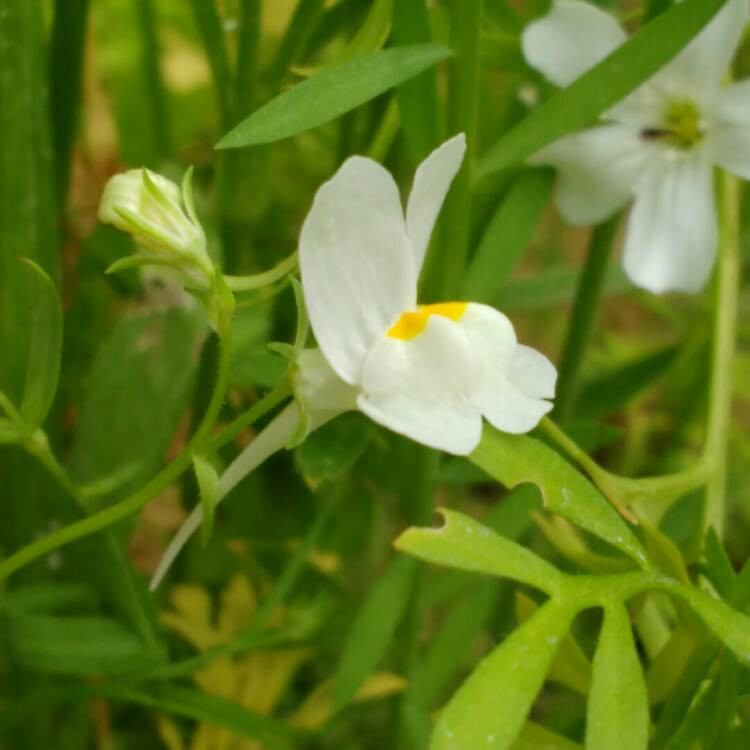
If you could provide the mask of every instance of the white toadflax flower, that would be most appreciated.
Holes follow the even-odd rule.
[[[302,230],[299,249],[303,291],[312,327],[320,348],[304,350],[297,357],[293,380],[295,402],[284,409],[229,466],[219,482],[219,500],[269,456],[345,411],[359,409],[378,423],[430,447],[461,455],[469,454],[480,441],[483,416],[498,429],[511,433],[528,433],[552,407],[556,374],[554,366],[536,350],[517,343],[512,325],[503,314],[485,305],[461,302],[417,306],[417,282],[434,224],[465,151],[465,137],[459,134],[439,147],[418,167],[405,215],[396,183],[384,168],[368,158],[352,157],[318,191]],[[202,510],[198,506],[172,540],[151,582],[156,587],[176,555],[201,522]]]
[[[517,343],[512,325],[504,315],[487,305],[459,302],[417,306],[417,282],[436,218],[465,152],[465,137],[459,134],[439,147],[418,167],[405,215],[396,183],[388,171],[370,159],[353,156],[318,191],[302,230],[299,248],[303,290],[312,328],[325,358],[341,380],[356,391],[356,407],[378,423],[426,445],[455,454],[469,454],[479,442],[483,416],[498,429],[515,434],[530,431],[551,407],[556,371],[549,361],[536,351]]]
[[[671,290],[694,292],[702,289],[711,271],[716,252],[718,233],[713,187],[713,166],[718,166],[743,178],[750,179],[750,81],[721,86],[748,19],[748,0],[730,0],[704,30],[663,69],[603,116],[604,124],[557,141],[533,156],[532,162],[559,167],[560,178],[555,201],[564,218],[574,224],[598,223],[633,200],[625,238],[624,267],[629,277],[638,285],[656,293]],[[527,27],[521,40],[526,60],[556,85],[566,86],[625,42],[626,34],[612,17],[590,4],[576,0],[555,0],[550,13]]]

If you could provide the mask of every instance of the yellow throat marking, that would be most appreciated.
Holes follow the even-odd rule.
[[[417,337],[425,330],[429,317],[433,315],[439,315],[454,321],[459,321],[465,313],[468,303],[464,302],[450,302],[427,305],[419,305],[417,312],[411,311],[402,313],[400,317],[387,333],[388,337],[404,340],[410,340]]]

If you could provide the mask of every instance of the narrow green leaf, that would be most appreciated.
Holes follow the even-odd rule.
[[[396,95],[403,132],[412,165],[416,167],[441,141],[441,115],[438,103],[436,70],[428,69],[412,79],[400,85],[397,89]],[[423,0],[399,0],[394,5],[392,24],[395,43],[401,45],[432,42],[432,36],[426,4]]]
[[[5,444],[13,444],[18,442],[21,440],[22,436],[18,428],[14,422],[6,418],[0,418],[0,445]]]
[[[643,27],[604,60],[565,89],[555,94],[491,147],[480,160],[477,169],[477,177],[482,178],[515,163],[520,162],[550,143],[566,135],[589,125],[599,116],[645,82],[675,56],[706,24],[723,6],[727,0],[687,0],[676,5]]]
[[[574,612],[568,605],[556,600],[550,600],[488,656],[465,682],[440,715],[430,746],[430,750],[465,750],[477,748],[492,750],[504,750],[511,747],[519,734],[534,700],[542,686],[549,667],[561,640],[568,631]]]
[[[735,655],[746,666],[750,661],[750,617],[735,610],[726,604],[693,587],[676,584],[667,588],[688,603],[695,612],[707,626]]]
[[[532,170],[523,173],[513,186],[491,219],[465,277],[463,297],[478,302],[492,303],[534,235],[552,189],[553,172],[545,170]]]
[[[33,671],[65,675],[116,674],[136,673],[141,670],[153,668],[164,661],[164,654],[158,649],[146,646],[136,633],[118,621],[99,617],[69,617],[40,614],[6,612],[2,618],[4,640],[13,659],[25,668]]]
[[[260,714],[223,698],[190,688],[167,686],[145,689],[133,687],[102,684],[93,688],[94,692],[114,700],[137,704],[164,713],[173,714],[224,728],[240,736],[260,741],[266,747],[276,750],[288,748],[287,740],[303,733],[274,719]]]
[[[706,562],[706,574],[719,595],[724,599],[729,599],[732,595],[736,580],[736,576],[730,560],[715,529],[711,526],[706,535],[704,550]]]
[[[222,138],[217,147],[221,149],[235,148],[277,141],[300,133],[328,122],[370,100],[401,83],[410,79],[451,55],[450,50],[440,45],[426,44],[397,47],[354,59],[334,68],[327,69],[309,78],[266,104]]]
[[[211,538],[213,528],[215,508],[217,504],[219,495],[219,478],[216,470],[206,459],[198,455],[193,455],[193,464],[201,501],[202,513],[202,540],[204,547]]]
[[[645,683],[633,636],[627,610],[624,605],[618,602],[606,607],[602,629],[593,662],[592,682],[588,705],[586,735],[586,750],[645,750],[648,745],[649,711]]]
[[[390,647],[397,627],[405,611],[415,579],[417,568],[415,561],[401,557],[392,561],[383,575],[372,588],[357,615],[344,645],[343,653],[334,678],[334,701],[338,710],[349,703],[365,680],[378,666]]]
[[[22,259],[34,275],[36,292],[32,305],[31,327],[29,331],[30,343],[26,381],[20,411],[31,428],[40,427],[48,413],[56,392],[61,360],[63,320],[61,302],[55,285],[47,273],[36,263],[28,259]]]
[[[494,532],[473,519],[454,511],[440,509],[445,523],[439,528],[409,528],[395,541],[395,546],[402,551],[429,562],[512,579],[538,588],[548,593],[553,593],[559,589],[562,576],[558,570],[526,548]]]
[[[529,720],[523,727],[517,741],[512,745],[512,750],[582,750],[580,745]]]
[[[221,21],[215,0],[190,0],[195,22],[201,36],[211,70],[213,82],[221,114],[222,123],[226,126],[232,122],[233,116],[233,104],[231,96],[233,90],[231,72],[228,53]]]
[[[547,509],[563,516],[575,524],[606,541],[632,558],[642,567],[649,568],[650,564],[643,547],[625,522],[609,503],[588,480],[558,454],[542,442],[528,436],[504,434],[485,424],[481,443],[470,456],[470,460],[498,481],[510,488],[525,482],[531,482],[539,486]]]

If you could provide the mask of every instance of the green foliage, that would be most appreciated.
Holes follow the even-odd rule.
[[[0,625],[0,748],[157,750],[483,750],[743,750],[749,746],[750,554],[747,417],[750,398],[745,254],[732,254],[749,230],[737,184],[721,176],[719,273],[706,294],[657,296],[634,289],[617,260],[628,209],[587,232],[570,227],[558,216],[556,173],[527,163],[538,149],[592,124],[684,49],[728,0],[596,0],[631,32],[631,39],[563,90],[555,91],[524,61],[523,31],[552,7],[548,0],[55,0],[47,3],[0,0]],[[466,133],[468,150],[432,236],[419,301],[469,300],[495,306],[511,318],[519,342],[544,352],[560,370],[554,410],[531,435],[510,435],[485,425],[480,444],[470,456],[444,456],[389,432],[356,410],[293,428],[300,352],[312,346],[296,252],[301,225],[319,186],[351,154],[382,161],[407,197],[418,164],[452,133]],[[172,273],[170,256],[160,268],[126,235],[97,221],[97,206],[109,175],[143,166],[183,186],[188,212],[207,237],[206,293],[196,300]],[[200,522],[162,584],[149,592],[148,578],[187,514]],[[745,76],[750,59],[746,40],[727,78]],[[163,213],[165,196],[146,180]],[[135,199],[128,215],[146,221]]]

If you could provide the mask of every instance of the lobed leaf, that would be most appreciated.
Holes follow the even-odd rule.
[[[605,607],[604,621],[593,662],[591,690],[588,703],[586,734],[586,750],[646,750],[648,744],[649,712],[645,681],[636,649],[627,610],[624,605],[618,602]]]
[[[548,563],[526,548],[498,534],[476,521],[458,512],[440,509],[445,522],[440,528],[409,528],[395,541],[395,546],[402,551],[430,562],[512,579],[535,587],[550,594],[559,590],[562,574]]]
[[[333,68],[329,68],[309,78],[267,103],[223,137],[216,146],[220,149],[237,148],[282,140],[330,121],[423,72],[452,54],[448,48],[435,44],[422,44],[397,47],[353,59]]]
[[[467,750],[471,748],[486,748],[490,750],[504,750],[511,747],[521,731],[532,704],[541,687],[561,639],[567,634],[574,612],[565,602],[550,600],[480,663],[478,667],[457,692],[440,715],[430,746],[430,750]]]
[[[544,443],[524,435],[507,435],[485,424],[481,443],[468,458],[495,479],[510,488],[525,482],[531,482],[539,486],[547,509],[563,516],[575,524],[606,541],[632,558],[644,569],[650,566],[645,550],[627,525],[609,503],[587,479]]]

